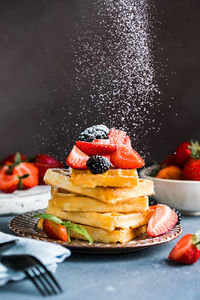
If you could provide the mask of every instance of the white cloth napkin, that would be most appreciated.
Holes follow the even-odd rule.
[[[6,242],[14,240],[18,240],[17,244],[8,250],[3,252],[2,255],[23,254],[27,254],[32,255],[38,258],[50,271],[55,272],[57,264],[65,260],[65,258],[69,257],[71,253],[70,250],[59,245],[51,243],[36,240],[32,239],[22,238],[0,232],[0,244]],[[6,268],[5,266],[0,263],[0,286],[5,284],[11,280],[15,281],[22,280],[25,276],[23,272],[16,272]]]

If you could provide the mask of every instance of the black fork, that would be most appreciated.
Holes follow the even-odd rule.
[[[5,265],[6,267],[11,269],[15,271],[23,271],[30,280],[31,280],[42,296],[45,296],[58,294],[62,292],[62,289],[55,278],[42,262],[35,257],[30,255],[24,255],[26,254],[22,255],[15,255],[1,256],[0,261],[1,259],[1,263]]]

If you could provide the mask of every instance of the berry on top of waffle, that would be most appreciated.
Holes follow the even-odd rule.
[[[134,169],[139,168],[144,166],[144,162],[140,155],[132,148],[130,138],[125,131],[113,128],[109,130],[105,125],[95,125],[88,128],[80,134],[79,139],[69,155],[66,162],[71,168],[76,169],[88,169],[94,174],[101,174],[106,172],[109,168],[130,169]]]

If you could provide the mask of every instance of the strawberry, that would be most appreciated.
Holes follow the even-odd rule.
[[[144,162],[140,155],[134,150],[124,145],[120,145],[122,146],[117,146],[117,148],[115,152],[111,154],[111,162],[115,167],[123,169],[132,169],[139,168],[143,166],[144,166]]]
[[[176,164],[175,163],[175,154],[174,153],[170,155],[166,158],[165,157],[165,161],[164,159],[160,164],[160,168],[162,168],[172,165]]]
[[[186,264],[192,264],[196,262],[199,259],[200,255],[200,232],[195,233],[197,234],[191,235],[193,234],[188,234],[184,236],[180,239],[176,245],[172,250],[169,255],[169,259],[179,263]]]
[[[48,165],[49,167],[54,168],[63,168],[64,166],[64,164],[53,157],[46,154],[39,154],[35,157],[35,161],[34,161],[37,165],[37,163],[42,164]]]
[[[0,190],[5,193],[12,193],[17,190],[18,185],[19,181],[19,180],[18,176],[14,175],[7,175],[7,172],[9,168],[7,166],[3,166],[5,167],[1,168],[0,175]]]
[[[153,212],[149,220],[147,230],[147,234],[153,237],[155,237],[163,234],[167,232],[173,228],[176,224],[178,221],[178,216],[175,211],[174,211],[169,207],[165,205],[161,204],[158,204],[157,206],[156,204],[156,208],[152,208]]]
[[[116,150],[116,146],[114,145],[107,144],[97,143],[98,142],[93,143],[81,141],[77,141],[76,144],[77,147],[83,152],[90,156],[100,155],[108,155],[112,153]]]
[[[64,164],[53,157],[46,154],[38,154],[34,159],[34,165],[38,168],[39,172],[39,184],[41,185],[45,185],[45,183],[43,179],[46,172],[49,168],[63,168],[64,166]]]
[[[47,236],[52,239],[65,241],[66,243],[68,240],[68,235],[66,229],[66,227],[62,225],[56,223],[50,220],[46,219],[44,219],[43,222],[43,229]]]
[[[191,157],[186,163],[183,170],[183,176],[185,180],[200,180],[200,148],[198,143],[196,142],[195,144],[194,142],[190,148],[191,150]]]
[[[132,148],[131,141],[130,137],[129,136],[125,136],[124,139],[123,144],[127,146],[128,147]]]
[[[122,145],[124,143],[124,139],[126,135],[126,132],[112,128],[109,133],[108,135],[110,143],[110,144],[115,145]]]
[[[91,143],[104,144],[110,144],[110,143],[109,139],[98,139],[96,140],[95,140]]]
[[[200,159],[190,159],[186,164],[183,170],[183,178],[186,180],[195,180],[200,181]]]
[[[8,162],[14,163],[15,161],[16,154],[12,154],[10,155],[9,155],[3,159],[0,163],[0,165],[5,165],[7,161]],[[26,160],[26,156],[19,153],[16,153],[20,155],[20,157],[21,161],[25,161]]]
[[[89,156],[88,155],[84,153],[75,146],[74,146],[66,160],[67,165],[71,167],[71,168],[80,169],[87,169],[86,164],[86,163],[89,158]]]
[[[39,172],[39,185],[44,185],[46,184],[43,179],[47,170],[52,167],[49,166],[49,165],[41,163],[34,163],[35,167],[37,167]]]
[[[183,167],[186,162],[190,159],[191,151],[191,146],[195,143],[191,142],[192,143],[188,142],[183,142],[185,143],[181,143],[177,148],[175,152],[174,159],[175,164],[181,167]]]
[[[22,179],[22,183],[21,188],[26,189],[28,189],[36,186],[37,184],[38,186],[38,175],[39,173],[37,167],[34,166],[34,164],[26,162],[22,162],[15,166],[13,170],[13,174],[18,176],[18,177]],[[26,176],[27,175],[29,176]]]

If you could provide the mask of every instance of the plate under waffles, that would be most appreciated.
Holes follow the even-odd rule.
[[[89,244],[89,242],[76,239],[72,239],[71,243],[64,242],[60,241],[56,241],[51,239],[46,236],[43,230],[38,229],[37,225],[38,219],[32,217],[39,213],[43,213],[45,210],[38,210],[19,215],[12,219],[8,226],[10,230],[17,235],[24,237],[56,243],[69,248],[72,252],[77,253],[107,254],[128,253],[136,252],[144,249],[148,247],[157,245],[169,242],[175,239],[181,234],[182,230],[181,226],[177,225],[167,233],[161,236],[153,238],[148,236],[145,234],[141,235],[137,238],[129,242],[122,244],[118,243],[114,244],[110,244],[98,243]]]

